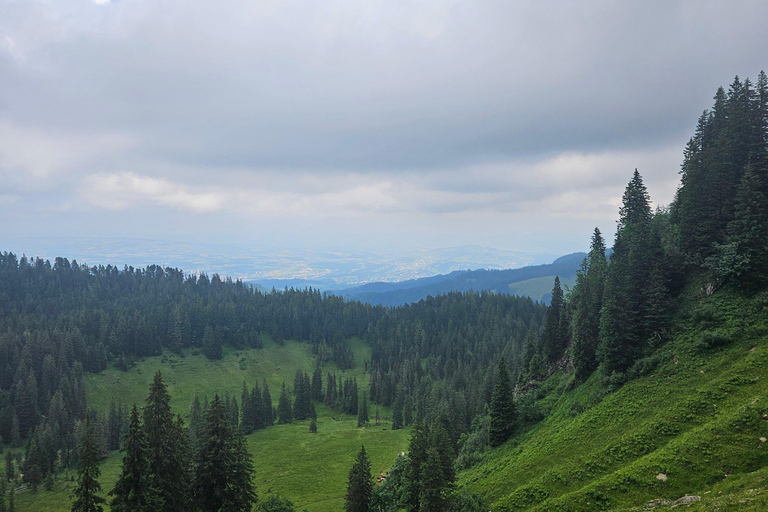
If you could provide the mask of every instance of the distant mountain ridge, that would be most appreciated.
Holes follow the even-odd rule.
[[[548,302],[553,283],[544,278],[559,276],[566,286],[574,282],[576,273],[586,254],[582,252],[576,252],[556,259],[553,263],[503,270],[488,269],[454,271],[450,273],[392,283],[388,282],[377,282],[336,291],[336,293],[350,299],[388,306],[395,306],[418,301],[428,296],[455,291],[465,292],[470,290],[527,295],[542,302]]]

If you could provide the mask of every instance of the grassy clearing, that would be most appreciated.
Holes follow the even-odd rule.
[[[255,432],[247,440],[254,459],[257,489],[262,498],[270,491],[291,499],[300,508],[306,508],[311,512],[324,512],[342,509],[348,472],[361,445],[365,444],[374,472],[384,472],[393,462],[397,454],[407,449],[409,430],[391,431],[391,409],[381,407],[382,425],[358,429],[355,417],[343,416],[322,405],[316,404],[318,415],[318,434],[309,434],[308,421],[276,426]],[[213,362],[200,355],[194,356],[188,353],[183,357],[171,354],[142,360],[126,373],[112,368],[96,375],[85,375],[88,405],[104,411],[113,397],[130,405],[143,403],[156,370],[160,369],[169,389],[172,410],[186,417],[192,397],[227,392],[239,397],[244,378],[249,385],[266,378],[276,405],[283,380],[291,387],[297,368],[311,373],[316,365],[309,344],[292,341],[279,345],[265,338],[263,349],[236,351],[227,349],[222,360]],[[16,511],[21,512],[65,512],[70,511],[74,472],[58,474],[53,490],[21,491],[16,496]],[[325,365],[322,370],[356,378],[361,389],[368,389],[368,377],[364,372],[364,361],[370,358],[370,347],[360,340],[353,339],[349,342],[355,357],[355,368],[341,372],[334,364]],[[123,455],[114,451],[101,465],[101,481],[105,494],[113,487],[120,470]],[[368,412],[373,420],[376,405],[372,404]],[[4,471],[4,457],[0,457],[0,468]]]
[[[768,350],[765,305],[759,300],[747,301],[727,296],[698,301],[690,311],[681,313],[680,323],[686,328],[659,352],[654,370],[605,397],[597,377],[569,392],[567,378],[560,375],[556,395],[547,397],[554,407],[549,417],[533,429],[487,455],[483,463],[459,475],[463,486],[484,495],[496,510],[552,510],[577,511],[630,509],[654,499],[675,500],[687,494],[702,495],[705,491],[730,493],[729,482],[768,465],[768,446],[759,439],[768,436]],[[656,477],[664,473],[666,482]]]

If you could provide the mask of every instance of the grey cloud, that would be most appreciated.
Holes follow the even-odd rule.
[[[424,240],[430,237],[491,245],[495,230],[511,229],[527,244],[558,233],[586,240],[594,222],[610,230],[623,186],[636,166],[644,175],[654,200],[667,204],[673,196],[683,144],[719,84],[727,85],[736,73],[754,76],[766,62],[768,3],[757,1],[668,0],[623,2],[605,0],[536,2],[528,1],[311,2],[281,1],[122,0],[104,4],[71,0],[53,2],[0,0],[0,213],[25,208],[0,234],[29,230],[89,233],[120,228],[135,234],[181,232],[202,237],[241,235],[245,224],[255,237],[296,228],[320,237],[353,240],[367,229]],[[326,219],[308,227],[307,217]]]

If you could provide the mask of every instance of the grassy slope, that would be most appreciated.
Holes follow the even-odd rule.
[[[270,489],[294,501],[299,509],[306,507],[311,512],[324,512],[342,509],[348,471],[361,445],[365,444],[374,472],[383,472],[408,445],[409,430],[392,431],[390,427],[391,410],[382,407],[383,425],[360,429],[356,428],[356,417],[342,416],[319,404],[318,411],[318,434],[313,435],[308,432],[308,422],[295,422],[289,425],[277,425],[257,432],[248,438],[249,448],[254,458],[257,490],[262,498]],[[267,378],[274,404],[279,398],[280,384],[284,381],[291,387],[296,369],[300,368],[312,373],[315,363],[308,344],[290,341],[281,346],[265,339],[265,348],[256,350],[226,351],[221,361],[212,362],[201,356],[180,357],[168,354],[164,364],[159,357],[146,359],[127,372],[110,369],[100,374],[86,376],[88,404],[105,411],[113,395],[130,404],[143,404],[154,372],[159,368],[170,389],[172,410],[186,416],[192,397],[229,391],[239,397],[244,378],[250,386],[257,379]],[[64,481],[64,475],[59,474],[53,491],[22,491],[16,495],[16,511],[21,512],[69,512],[72,483]],[[370,359],[370,348],[359,340],[350,340],[355,356],[355,369],[341,372],[331,363],[323,369],[347,376],[356,376],[361,389],[368,389],[368,378],[363,371],[365,359]],[[119,474],[122,459],[120,453],[114,451],[101,465],[102,476],[101,481],[105,493],[112,488]],[[368,410],[372,421],[375,414],[375,405]],[[4,471],[4,457],[0,457],[0,470]]]
[[[514,295],[527,296],[534,300],[542,301],[544,297],[551,293],[554,285],[555,275],[550,276],[535,278],[509,284],[507,292]],[[561,285],[563,288],[567,287],[572,288],[576,281],[576,275],[562,278],[561,279]]]
[[[691,301],[697,310],[680,314],[683,330],[659,352],[660,365],[652,372],[623,386],[619,391],[604,397],[596,377],[571,391],[567,377],[555,376],[559,386],[550,417],[533,429],[489,454],[481,464],[459,475],[462,486],[485,495],[494,510],[623,510],[644,505],[650,500],[660,498],[675,500],[689,493],[705,497],[691,510],[722,510],[727,502],[736,503],[740,510],[765,510],[768,497],[765,491],[766,470],[757,471],[768,463],[768,444],[759,440],[768,434],[768,296],[748,301],[725,295]],[[701,349],[693,348],[703,340],[728,340],[723,348]],[[661,472],[667,476],[666,483],[655,477]]]

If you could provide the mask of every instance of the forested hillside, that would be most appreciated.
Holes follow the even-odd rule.
[[[190,441],[200,451],[220,427],[231,451],[243,456],[244,435],[296,420],[314,423],[320,406],[333,415],[356,415],[359,429],[371,424],[373,406],[391,410],[391,430],[411,427],[410,445],[368,497],[379,510],[504,510],[527,509],[591,510],[638,505],[649,498],[698,491],[719,482],[718,474],[752,472],[768,463],[761,438],[766,436],[763,384],[758,373],[765,363],[768,238],[768,79],[761,71],[756,83],[736,78],[728,90],[718,89],[712,110],[704,112],[685,151],[680,185],[673,204],[653,210],[640,172],[634,170],[624,193],[610,257],[605,237],[597,228],[569,293],[555,277],[548,307],[527,298],[489,292],[447,292],[399,307],[373,306],[308,289],[261,292],[238,281],[167,268],[89,267],[59,258],[51,262],[4,252],[0,258],[0,435],[8,459],[6,479],[49,488],[67,469],[85,465],[83,445],[101,458],[127,442],[129,403],[95,411],[84,390],[87,373],[130,372],[149,358],[204,358],[216,362],[230,350],[259,353],[265,341],[303,343],[314,358],[314,371],[298,368],[291,382],[269,392],[265,379],[244,387],[239,398],[227,395],[193,407],[171,427],[165,410],[163,418],[181,446]],[[351,340],[362,340],[371,357],[357,358]],[[646,482],[652,477],[662,481],[686,473],[664,489]],[[199,475],[208,459],[201,456],[189,470]],[[148,478],[157,480],[163,471],[148,466]],[[201,417],[207,415],[210,429],[201,431]],[[356,467],[365,468],[364,449]],[[355,368],[360,377],[340,373]]]

